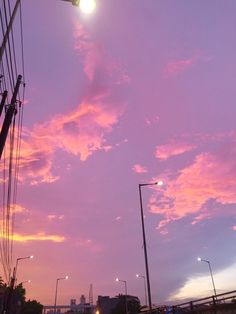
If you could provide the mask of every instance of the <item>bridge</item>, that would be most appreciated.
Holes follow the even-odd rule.
[[[166,306],[154,308],[152,312],[156,314],[214,314],[236,314],[236,290],[203,298],[194,300],[187,302],[178,304],[171,306]],[[146,311],[142,311],[142,313],[148,313],[147,309]]]

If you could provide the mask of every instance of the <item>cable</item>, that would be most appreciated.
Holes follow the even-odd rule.
[[[13,238],[15,219],[15,210],[17,194],[17,187],[19,175],[21,142],[23,119],[23,107],[20,95],[20,90],[17,90],[17,96],[18,98],[15,104],[10,104],[15,106],[16,110],[18,109],[18,120],[14,114],[12,125],[9,130],[8,141],[4,150],[2,168],[3,182],[2,187],[3,191],[2,195],[2,221],[0,251],[1,260],[6,281],[9,282],[11,274],[11,269],[13,250]],[[0,65],[1,77],[0,91],[9,90],[12,92],[7,95],[13,94],[15,87],[14,88],[17,75],[17,64],[15,44],[15,36],[13,30],[11,28],[4,52],[3,58]],[[10,6],[10,1],[8,0],[8,5],[6,4],[6,0],[3,0],[0,10],[0,24],[3,36],[8,28],[8,24],[12,14]],[[21,2],[20,3],[20,27],[21,61],[22,72],[25,79],[24,51],[23,42],[23,24]],[[23,103],[24,105],[25,91],[25,83],[23,83]],[[7,99],[6,111],[10,102],[8,97]]]
[[[17,65],[16,58],[15,47],[14,34],[13,27],[11,30],[11,39],[12,43],[13,57],[14,65],[15,73],[13,75],[13,79],[15,77],[17,77],[17,73],[18,73],[17,69]],[[8,0],[8,6],[9,16],[13,15],[12,14],[10,6],[10,1]],[[9,39],[9,43],[10,45],[10,41]],[[13,73],[13,71],[11,72]]]

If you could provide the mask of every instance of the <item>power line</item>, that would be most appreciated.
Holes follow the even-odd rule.
[[[1,145],[5,146],[2,160],[0,166],[0,173],[2,181],[0,177],[0,183],[2,190],[2,221],[0,249],[1,262],[3,267],[4,275],[7,283],[10,279],[12,265],[13,243],[13,238],[15,219],[15,211],[17,195],[17,187],[19,175],[20,161],[20,155],[22,131],[25,90],[25,72],[24,57],[23,34],[23,25],[21,1],[17,0],[7,1],[3,0],[0,7],[0,25],[2,32],[2,40],[0,64],[0,92],[8,91],[9,96],[6,97],[5,112],[5,116],[2,127],[8,118],[6,135],[7,137],[6,145],[1,143]],[[13,19],[17,16],[19,22],[18,27],[13,29]],[[20,68],[23,75],[23,84],[21,77],[18,72]],[[19,5],[19,15],[16,14]],[[11,9],[12,5],[14,2],[14,10]]]

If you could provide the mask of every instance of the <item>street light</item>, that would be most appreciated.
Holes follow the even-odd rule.
[[[213,288],[215,296],[217,296],[216,291],[215,285],[214,281],[213,276],[211,265],[209,260],[201,259],[203,258],[198,257],[197,260],[201,262],[206,262],[208,264],[211,277]]]
[[[128,313],[127,304],[127,282],[124,280],[122,280],[118,278],[114,279],[117,281],[115,282],[123,282],[125,286],[125,310],[126,314]]]
[[[64,280],[65,279],[66,280],[70,277],[66,276],[65,277],[57,278],[56,281],[55,298],[54,307],[54,313],[56,313],[57,298],[57,294],[58,284],[59,280]]]
[[[18,263],[21,260],[28,259],[32,259],[33,257],[33,255],[25,257],[21,257],[17,258],[15,267],[14,267],[13,271],[13,275],[11,279],[9,287],[9,292],[6,301],[3,311],[3,313],[10,313],[11,311],[12,301],[13,291],[15,286],[16,280],[17,269]]]
[[[22,257],[17,258],[16,262],[16,266],[14,267],[13,274],[13,289],[16,281],[16,276],[18,263],[20,260],[31,259],[35,256],[31,255],[30,256]]]
[[[96,6],[96,1],[94,0],[62,0],[64,1],[72,3],[72,5],[79,7],[83,13],[88,14],[92,13],[95,10]]]
[[[145,276],[138,274],[136,274],[136,277],[139,278],[143,278],[144,282],[144,286],[145,296],[145,304],[147,307],[147,293],[146,284],[146,280]]]
[[[148,259],[147,252],[146,239],[145,232],[144,217],[143,212],[142,197],[141,188],[144,186],[151,186],[156,185],[160,186],[164,184],[163,183],[162,181],[158,181],[158,182],[151,183],[139,184],[139,193],[140,201],[141,215],[142,229],[143,239],[143,243],[145,262],[145,266],[147,282],[148,301],[149,305],[149,310],[151,313],[152,309],[151,293],[149,276]]]

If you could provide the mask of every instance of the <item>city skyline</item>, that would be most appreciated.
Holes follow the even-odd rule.
[[[152,183],[162,179],[164,185],[145,187],[142,191],[152,298],[153,304],[164,304],[169,301],[213,295],[212,284],[207,264],[197,262],[198,257],[211,261],[217,293],[233,290],[236,277],[236,258],[234,252],[236,225],[235,209],[236,199],[236,176],[235,81],[236,67],[235,58],[236,40],[234,34],[236,23],[236,2],[230,0],[225,3],[218,1],[185,1],[97,0],[96,11],[91,15],[86,15],[67,2],[42,0],[35,2],[24,0],[22,4],[26,87],[20,169],[15,222],[13,261],[20,257],[34,255],[34,259],[22,261],[18,265],[17,282],[32,280],[27,287],[27,298],[35,299],[46,305],[53,304],[56,279],[65,276],[70,278],[59,283],[57,304],[66,304],[84,294],[88,300],[89,287],[92,283],[95,301],[97,295],[117,295],[124,292],[124,286],[114,280],[118,278],[127,281],[128,294],[138,296],[143,304],[145,299],[143,283],[135,274],[145,275],[144,258],[138,186],[142,183]]]

